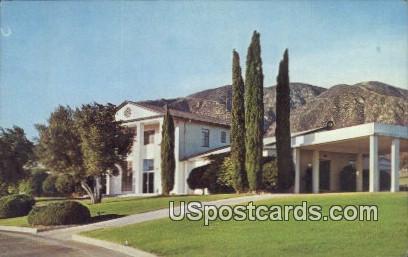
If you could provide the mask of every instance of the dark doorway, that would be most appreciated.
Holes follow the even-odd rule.
[[[330,191],[330,160],[322,160],[320,161],[319,172],[319,184],[320,190],[321,192],[325,192]]]
[[[152,172],[146,172],[144,173],[143,174],[143,193],[153,193],[154,191],[154,173]]]

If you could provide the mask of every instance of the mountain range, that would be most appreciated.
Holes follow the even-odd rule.
[[[380,82],[374,81],[368,81],[351,85],[341,84],[326,88],[303,83],[291,83],[291,132],[297,132],[320,127],[330,120],[334,122],[334,128],[338,128],[373,122],[408,126],[408,90],[403,89]],[[231,102],[232,89],[230,85],[223,86],[198,92],[185,97],[145,101],[147,103],[159,106],[167,105],[171,108],[204,116],[208,116],[228,121],[230,120]],[[276,86],[264,87],[265,125],[265,134],[269,136],[274,134],[275,126],[275,108]]]

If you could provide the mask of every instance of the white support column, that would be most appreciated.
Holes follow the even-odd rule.
[[[138,123],[137,126],[137,133],[135,145],[136,149],[136,160],[133,166],[134,166],[135,184],[135,193],[138,194],[142,194],[143,192],[143,157],[142,148],[144,145],[143,141],[144,139],[144,124],[142,123]]]
[[[106,195],[111,195],[111,178],[110,174],[106,174]]]
[[[392,140],[391,149],[391,192],[398,192],[399,190],[399,179],[400,159],[400,143],[399,139],[394,139]]]
[[[358,155],[357,153],[356,166],[356,191],[358,192],[362,192],[363,190],[363,155],[364,154],[360,153]]]
[[[161,169],[161,152],[160,147],[161,149],[162,134],[162,130],[164,118],[160,118],[159,123],[159,134],[158,147],[157,158],[155,158],[155,165],[157,168],[157,177],[155,174],[155,183],[158,182],[155,185],[156,189],[155,192],[157,191],[161,196],[162,192],[162,188]]]
[[[375,192],[379,191],[379,182],[378,155],[378,137],[374,135],[370,135],[370,144],[369,149],[370,147],[369,162],[369,191],[371,192]]]
[[[295,148],[293,151],[293,157],[295,169],[294,187],[294,193],[297,194],[300,192],[300,155],[300,148]]]
[[[312,177],[313,193],[319,193],[319,172],[320,166],[319,153],[320,152],[315,150],[314,152],[313,150],[313,158],[312,167],[313,171],[312,173]]]

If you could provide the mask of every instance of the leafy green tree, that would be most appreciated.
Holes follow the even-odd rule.
[[[234,50],[233,53],[232,76],[232,110],[231,133],[231,160],[233,168],[233,187],[237,193],[244,192],[247,182],[245,167],[245,108],[244,97],[245,91],[244,84],[241,73],[239,54]]]
[[[83,105],[81,108],[76,110],[74,117],[76,130],[79,135],[83,164],[82,174],[79,174],[82,179],[81,185],[91,198],[93,203],[100,203],[102,199],[102,195],[101,191],[102,187],[102,176],[107,174],[107,172],[112,171],[116,169],[115,164],[120,163],[124,161],[132,145],[133,134],[130,131],[124,130],[120,123],[115,121],[116,106],[112,104],[103,105],[96,103]],[[89,187],[85,180],[92,176],[94,183],[93,188]]]
[[[161,173],[162,195],[169,195],[170,191],[174,188],[175,173],[175,167],[174,144],[174,140],[175,135],[174,128],[174,122],[172,117],[170,114],[169,110],[166,105],[166,114],[165,114],[162,126],[162,130],[161,153]]]
[[[246,64],[245,91],[245,127],[246,167],[248,181],[249,187],[251,191],[258,191],[260,186],[262,183],[262,163],[261,165],[263,142],[264,110],[263,97],[263,77],[261,53],[260,40],[260,35],[258,32],[254,31],[250,45],[248,49]]]
[[[47,125],[37,124],[36,127],[39,133],[39,137],[37,146],[35,150],[40,162],[52,172],[57,173],[73,174],[77,175],[85,173],[83,165],[83,161],[81,149],[81,141],[76,128],[74,118],[74,111],[70,107],[58,106],[54,112],[52,112],[48,120]]]
[[[292,157],[290,126],[290,86],[289,88],[288,50],[286,49],[284,53],[283,59],[280,63],[279,68],[279,73],[277,78],[276,101],[276,127],[275,131],[277,154],[278,178],[278,186],[279,190],[287,190],[293,184],[294,170],[294,165]]]
[[[68,106],[59,106],[51,114],[47,122],[47,125],[37,124],[36,127],[39,132],[39,137],[36,149],[36,155],[38,156],[39,160],[53,175],[48,176],[44,181],[42,185],[42,192],[47,195],[58,195],[55,186],[56,179],[58,174],[70,174],[79,178],[86,185],[86,179],[82,178],[85,173],[81,148],[81,140],[78,133],[74,118],[75,111]]]
[[[41,196],[43,192],[42,191],[42,187],[44,180],[48,177],[48,173],[46,171],[36,168],[38,169],[31,169],[29,173],[30,173],[24,180],[20,181],[18,188],[19,192],[19,193],[23,193],[29,195],[37,196]]]
[[[92,204],[100,202],[102,198],[101,189],[101,179],[103,175],[112,170],[116,169],[115,164],[121,162],[126,156],[130,149],[133,136],[131,132],[123,129],[118,122],[114,121],[114,115],[116,110],[115,106],[111,104],[105,105],[95,103],[82,106],[75,111],[68,107],[59,106],[51,115],[48,121],[48,125],[36,125],[40,135],[38,147],[36,152],[39,157],[42,164],[52,171],[58,173],[71,174],[76,180],[80,180],[81,187],[84,189],[91,199]],[[87,182],[90,177],[94,183],[91,187]]]
[[[19,127],[15,126],[11,129],[6,129],[0,128],[0,184],[4,195],[7,191],[6,188],[10,186],[16,186],[20,180],[22,180],[26,175],[25,166],[29,164],[34,158],[33,151],[34,146],[32,142],[28,140],[23,129]]]
[[[55,196],[59,195],[58,191],[56,187],[56,181],[58,177],[57,173],[52,175],[50,175],[43,181],[42,188],[42,192],[47,196]]]
[[[60,174],[56,179],[55,183],[55,187],[58,192],[63,195],[69,195],[73,193],[75,188],[75,181],[71,174]]]

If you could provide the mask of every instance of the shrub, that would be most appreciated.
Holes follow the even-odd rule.
[[[2,183],[0,180],[0,197],[8,195],[8,185],[6,183]]]
[[[18,192],[21,194],[25,194],[37,196],[41,196],[43,194],[42,185],[44,181],[48,176],[48,174],[44,171],[34,171],[29,178],[23,180],[19,183],[18,188]]]
[[[193,169],[190,173],[187,179],[188,186],[192,189],[194,190],[197,189],[203,189],[208,188],[209,184],[204,179],[204,175],[207,169],[207,167],[208,165],[200,167],[198,167]]]
[[[230,157],[226,157],[220,166],[220,170],[217,179],[217,183],[228,187],[233,187],[234,183],[234,169],[233,164]]]
[[[58,177],[54,175],[50,175],[43,181],[42,188],[43,194],[47,196],[54,196],[58,195],[58,192],[55,186],[57,178]]]
[[[265,162],[262,166],[263,185],[263,189],[271,192],[277,190],[278,174],[277,164],[276,160],[272,160],[274,161],[269,161]]]
[[[21,194],[17,195],[11,195],[0,198],[0,218],[9,218],[23,216],[27,215],[35,204],[35,201],[33,197],[27,195]]]
[[[79,224],[86,223],[90,218],[90,212],[88,208],[78,202],[74,201],[65,201],[63,202],[59,202],[51,203],[45,206],[36,207],[29,213],[28,218],[28,223],[31,225],[62,225]]]
[[[33,172],[31,178],[31,183],[33,195],[38,196],[44,195],[43,194],[42,185],[49,175],[48,173],[42,170],[38,170]]]
[[[33,195],[33,187],[31,179],[23,179],[18,185],[18,191],[20,194]]]
[[[72,176],[68,174],[63,174],[58,176],[55,182],[55,187],[58,192],[65,195],[71,194],[74,192],[75,188],[75,182],[73,176]]]

